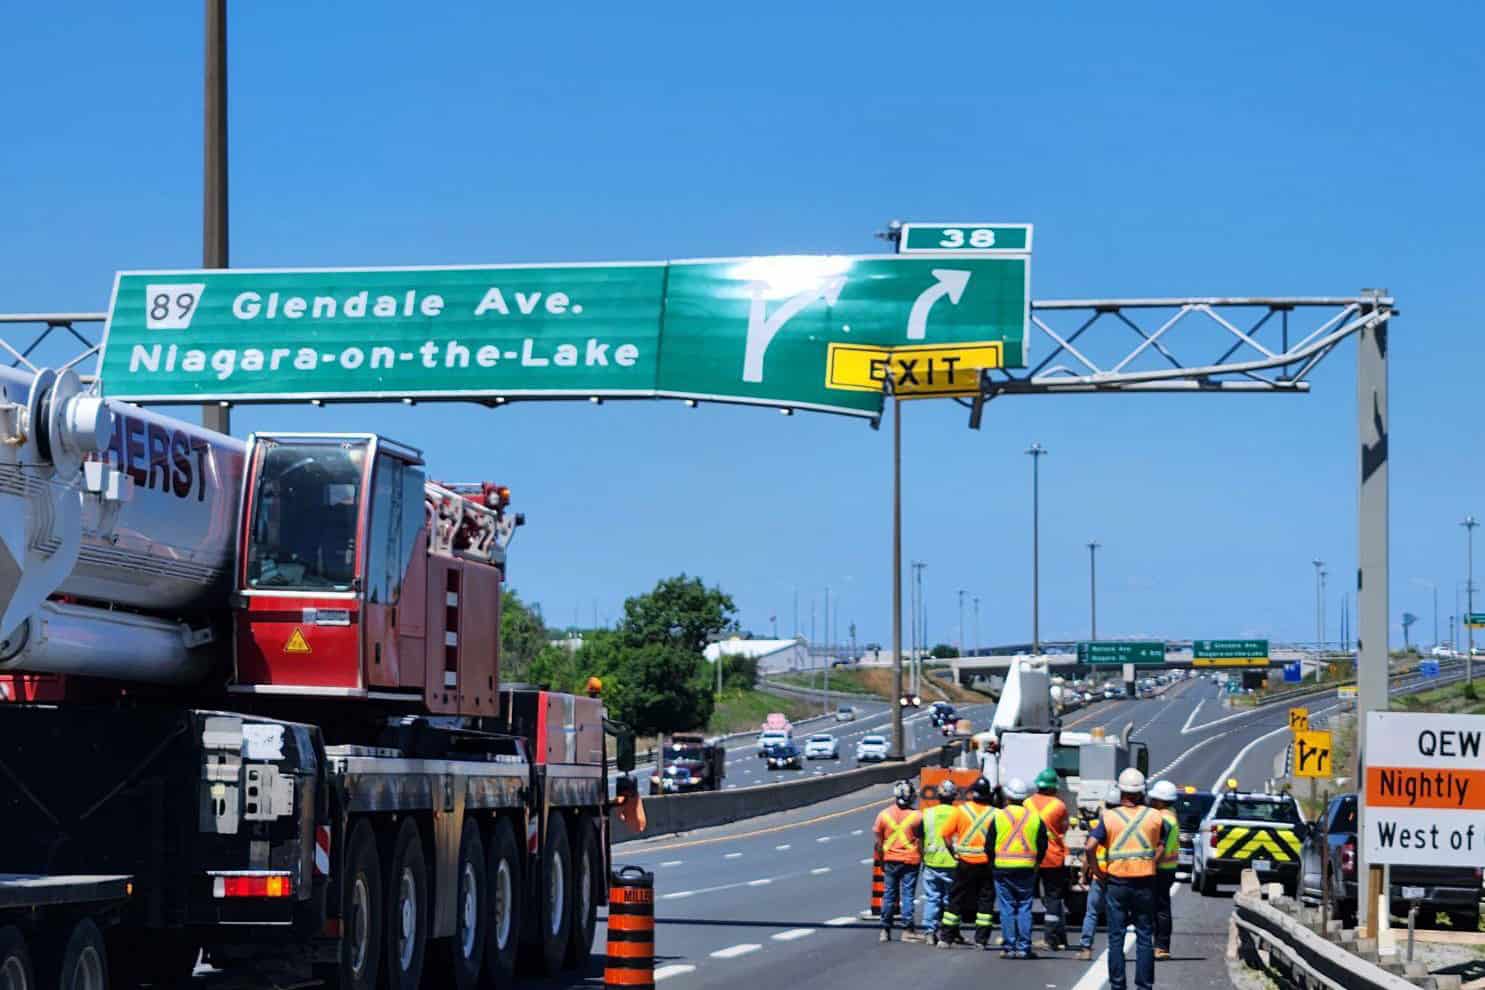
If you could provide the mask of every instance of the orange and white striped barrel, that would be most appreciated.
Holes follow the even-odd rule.
[[[869,917],[880,917],[881,913],[885,881],[883,860],[880,853],[875,853],[873,859],[871,889],[869,913]]]
[[[609,898],[607,934],[607,955],[604,982],[605,988],[654,988],[654,905],[653,874],[634,866],[626,866],[611,874]]]

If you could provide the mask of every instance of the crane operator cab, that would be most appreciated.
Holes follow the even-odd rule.
[[[255,434],[249,439],[239,554],[234,693],[381,699],[417,711],[473,715],[494,714],[498,709],[498,621],[506,548],[520,517],[506,513],[509,490],[492,484],[444,485],[427,481],[420,451],[374,435]]]

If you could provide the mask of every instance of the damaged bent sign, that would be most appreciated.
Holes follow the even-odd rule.
[[[1024,367],[1029,297],[1029,255],[1006,257],[789,256],[666,262],[352,269],[220,270],[122,273],[116,278],[99,373],[106,396],[141,402],[263,402],[314,399],[491,399],[537,397],[678,397],[763,404],[875,416],[882,407],[882,380],[872,378],[870,361],[848,381],[831,380],[830,349],[844,345],[875,354],[903,354],[892,370],[908,391],[920,379],[927,394],[972,389],[982,367]]]
[[[1417,865],[1442,865],[1464,861],[1478,862],[1485,853],[1485,769],[1481,769],[1482,746],[1485,742],[1485,716],[1376,712],[1368,713],[1365,761],[1365,849],[1370,862]]]

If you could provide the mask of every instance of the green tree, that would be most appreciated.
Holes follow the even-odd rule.
[[[525,678],[528,682],[548,690],[564,692],[581,692],[585,687],[589,673],[584,670],[581,650],[571,650],[563,646],[549,645],[543,647],[533,660]]]
[[[722,664],[723,690],[751,691],[756,686],[758,679],[758,661],[754,658],[739,656],[724,656],[719,659]]]
[[[930,655],[936,659],[948,659],[958,657],[958,652],[956,648],[948,644],[941,644],[934,645]]]
[[[642,735],[703,728],[710,721],[714,706],[707,666],[700,654],[662,643],[651,643],[641,646],[620,645],[605,657],[607,666],[603,675],[605,700],[616,716]],[[602,650],[607,653],[609,647],[606,643]]]
[[[515,590],[507,588],[502,593],[500,624],[501,628],[501,676],[503,680],[522,681],[530,679],[531,665],[538,655],[548,644],[549,635],[538,611],[524,603]]]
[[[733,599],[718,588],[707,588],[699,577],[680,576],[661,580],[652,591],[626,600],[620,629],[627,644],[636,647],[654,644],[665,644],[696,654],[698,659],[710,638],[735,628],[734,616],[737,611]]]

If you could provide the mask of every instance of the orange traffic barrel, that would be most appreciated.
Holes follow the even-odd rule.
[[[881,913],[885,881],[883,860],[881,855],[878,851],[873,857],[872,878],[869,913],[869,917],[880,917]]]
[[[626,866],[611,874],[610,883],[607,934],[607,953],[604,981],[605,988],[654,988],[654,905],[653,874],[635,866]]]

